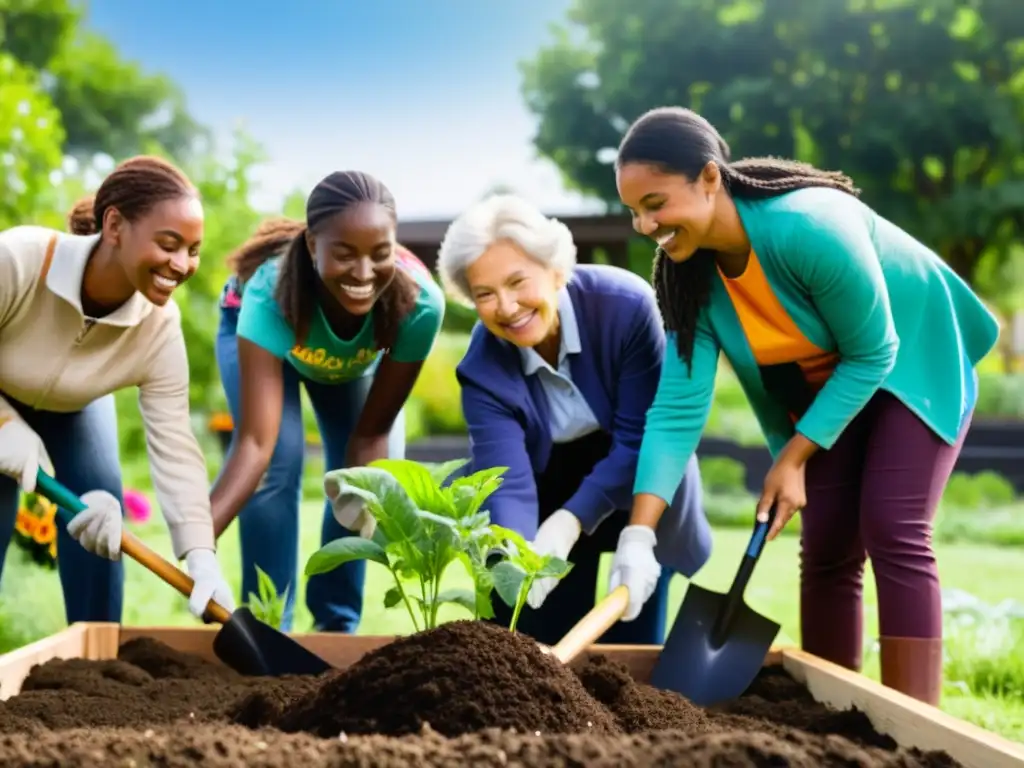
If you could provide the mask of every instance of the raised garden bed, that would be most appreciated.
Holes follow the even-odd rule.
[[[83,623],[0,658],[0,764],[7,768],[30,766],[302,766],[586,766],[721,765],[964,766],[968,768],[1024,767],[1024,748],[794,649],[773,650],[760,677],[742,699],[714,710],[700,710],[681,698],[643,685],[660,650],[656,647],[596,646],[569,671],[525,637],[476,622],[457,622],[406,639],[296,633],[295,638],[339,668],[321,679],[260,680],[240,678],[217,662],[211,647],[216,628],[137,628]]]

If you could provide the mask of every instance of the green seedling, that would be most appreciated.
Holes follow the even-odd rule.
[[[493,524],[490,529],[499,543],[498,547],[504,558],[491,569],[495,589],[501,598],[513,611],[509,629],[514,633],[521,611],[525,604],[530,588],[537,579],[552,578],[560,580],[570,572],[572,565],[566,561],[550,555],[540,555],[532,547],[518,532]]]
[[[247,607],[257,619],[276,629],[280,629],[283,619],[283,615],[289,591],[288,587],[278,596],[276,586],[270,577],[257,564],[256,569],[258,581],[258,594],[250,592]]]
[[[395,585],[385,593],[384,607],[406,606],[416,630],[436,628],[439,606],[448,603],[462,606],[476,618],[493,617],[490,593],[494,585],[485,557],[496,541],[489,523],[489,515],[482,507],[487,497],[499,487],[505,468],[484,470],[456,480],[446,487],[441,485],[465,460],[430,465],[408,460],[383,459],[366,466],[330,471],[325,477],[325,485],[336,482],[339,493],[359,496],[377,524],[370,540],[354,536],[332,541],[311,556],[305,567],[306,577],[331,571],[345,563],[362,559],[380,563],[391,572]],[[474,580],[474,589],[441,590],[441,581],[447,567],[456,560],[461,560]]]

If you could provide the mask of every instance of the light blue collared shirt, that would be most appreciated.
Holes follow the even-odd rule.
[[[581,345],[576,316],[568,291],[563,287],[558,294],[558,306],[561,337],[557,371],[532,348],[519,348],[525,376],[537,375],[548,401],[551,420],[551,438],[554,443],[568,443],[599,430],[600,425],[583,395],[572,381],[569,356],[581,353]]]

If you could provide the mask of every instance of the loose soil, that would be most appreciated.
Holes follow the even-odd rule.
[[[396,641],[367,655],[349,669],[313,678],[253,679],[143,638],[122,645],[117,661],[52,660],[33,669],[18,695],[0,704],[0,764],[6,768],[71,768],[96,765],[175,768],[200,765],[218,768],[357,766],[364,768],[487,766],[546,768],[581,767],[724,766],[888,766],[903,768],[945,768],[959,765],[945,754],[899,750],[891,739],[876,733],[861,712],[834,713],[816,702],[782,670],[765,670],[742,697],[724,706],[703,710],[680,696],[637,683],[622,665],[597,655],[568,668],[541,652],[531,639],[482,622],[456,622]]]

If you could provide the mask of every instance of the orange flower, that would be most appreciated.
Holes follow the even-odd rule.
[[[16,521],[15,530],[24,537],[32,538],[39,521],[36,517],[29,512],[26,508],[23,507],[18,510]]]
[[[217,412],[212,414],[208,422],[208,427],[211,431],[218,432],[229,432],[233,430],[233,421],[229,413],[221,412]]]
[[[39,520],[37,525],[33,534],[33,538],[38,544],[46,545],[56,540],[56,526],[52,520],[49,521],[45,520]]]

